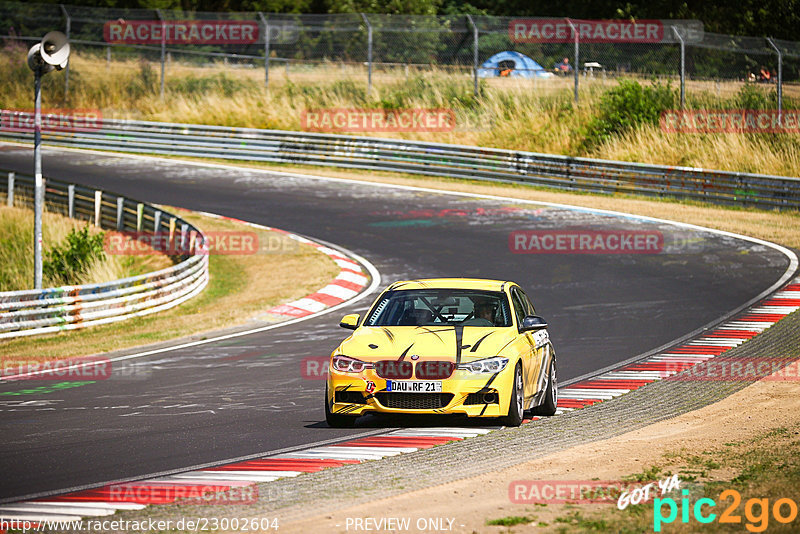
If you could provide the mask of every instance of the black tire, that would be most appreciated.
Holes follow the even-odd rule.
[[[553,359],[550,366],[546,380],[545,393],[543,403],[539,406],[533,409],[532,412],[535,415],[550,416],[555,415],[557,407],[558,395],[557,384],[556,361]]]
[[[524,385],[522,375],[521,364],[518,363],[515,368],[512,391],[506,416],[501,418],[502,423],[507,426],[516,427],[520,426],[524,417]]]
[[[328,426],[332,428],[348,428],[353,427],[358,416],[340,415],[331,413],[328,398],[328,390],[326,384],[325,399],[325,415]]]

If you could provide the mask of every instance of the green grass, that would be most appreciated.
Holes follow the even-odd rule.
[[[486,525],[493,526],[513,526],[521,524],[527,524],[532,522],[537,519],[525,516],[508,516],[506,517],[500,518],[486,521]]]

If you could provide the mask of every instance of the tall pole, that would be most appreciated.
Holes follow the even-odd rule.
[[[680,100],[681,110],[685,109],[685,42],[677,27],[673,25],[672,29],[680,44]]]
[[[467,13],[466,17],[473,30],[473,74],[474,96],[478,97],[478,73],[479,51],[479,34],[478,29],[471,16]]]
[[[574,76],[574,100],[577,105],[579,101],[579,35],[577,29],[570,19],[566,19],[573,33],[574,39],[574,64],[573,68]]]
[[[268,91],[269,77],[269,66],[270,44],[270,27],[268,22],[266,18],[261,11],[259,12],[259,16],[264,26],[265,30],[264,36],[265,42],[265,86]]]
[[[34,222],[34,289],[42,289],[42,215],[44,199],[44,187],[42,173],[41,154],[41,84],[42,68],[38,67],[35,71],[35,106],[34,129],[34,175],[35,179],[34,206],[35,217]]]
[[[65,25],[65,33],[68,40],[70,38],[71,26],[71,18],[68,12],[63,4],[60,5],[61,10],[66,20]],[[65,68],[65,76],[64,97],[65,102],[68,96],[69,82],[69,76],[70,68],[68,63]]]
[[[372,56],[373,38],[372,27],[367,17],[364,13],[360,13],[364,22],[367,27],[368,33],[368,59],[367,57],[368,65],[368,89],[367,94],[371,94],[372,82]]]
[[[767,40],[770,45],[776,52],[778,56],[778,71],[777,88],[778,110],[778,124],[782,126],[782,54],[781,50],[777,47],[771,38],[767,38]]]

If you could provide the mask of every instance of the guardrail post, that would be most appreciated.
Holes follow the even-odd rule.
[[[473,30],[473,82],[474,96],[478,97],[478,79],[479,57],[479,33],[477,25],[474,22],[471,15],[467,14],[466,16],[469,23]]]
[[[681,109],[685,109],[685,42],[677,27],[673,25],[672,28],[674,34],[679,41],[680,45],[680,101]]]
[[[68,218],[74,218],[74,203],[75,189],[75,185],[71,184],[68,187]]]
[[[360,14],[367,28],[368,34],[368,55],[367,59],[368,67],[368,86],[367,93],[370,94],[372,86],[372,58],[373,40],[373,36],[372,27],[368,20],[367,16],[363,13]]]
[[[100,227],[101,225],[101,218],[102,196],[102,190],[96,190],[95,193],[94,216],[95,214],[94,223],[95,226]]]
[[[262,12],[258,12],[259,17],[264,25],[265,53],[265,86],[268,91],[269,77],[269,66],[270,44],[270,27],[268,22],[266,18]]]
[[[124,228],[124,202],[125,198],[121,196],[117,196],[117,203],[116,201],[117,207],[116,221],[117,231],[121,232]]]
[[[577,29],[568,17],[566,20],[572,31],[574,38],[574,65],[573,69],[574,75],[574,100],[577,105],[579,101],[579,69],[580,71],[579,62],[579,35]]]
[[[175,233],[176,221],[175,217],[170,217],[169,226],[169,239],[168,244],[169,242],[168,248],[173,249]]]
[[[8,174],[8,180],[7,203],[7,207],[13,207],[14,203],[14,195],[15,173],[10,171]]]
[[[188,224],[182,222],[181,229],[180,240],[181,254],[185,254],[188,249],[187,239],[188,235]]]
[[[142,203],[138,203],[137,206],[137,232],[141,232],[142,231],[143,223],[143,218],[144,204]]]
[[[70,38],[71,26],[71,18],[67,10],[63,4],[60,4],[60,8],[66,20],[65,23],[65,34],[68,42]],[[65,102],[68,96],[69,80],[70,66],[68,62],[65,69],[65,72],[64,100]]]
[[[777,88],[778,110],[778,122],[779,126],[782,126],[782,53],[780,49],[776,46],[771,38],[766,38],[771,47],[775,50],[778,56],[778,71]]]

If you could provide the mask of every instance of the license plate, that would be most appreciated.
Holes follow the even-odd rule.
[[[442,392],[442,381],[409,381],[387,380],[386,387],[386,392],[415,393],[438,393]]]

